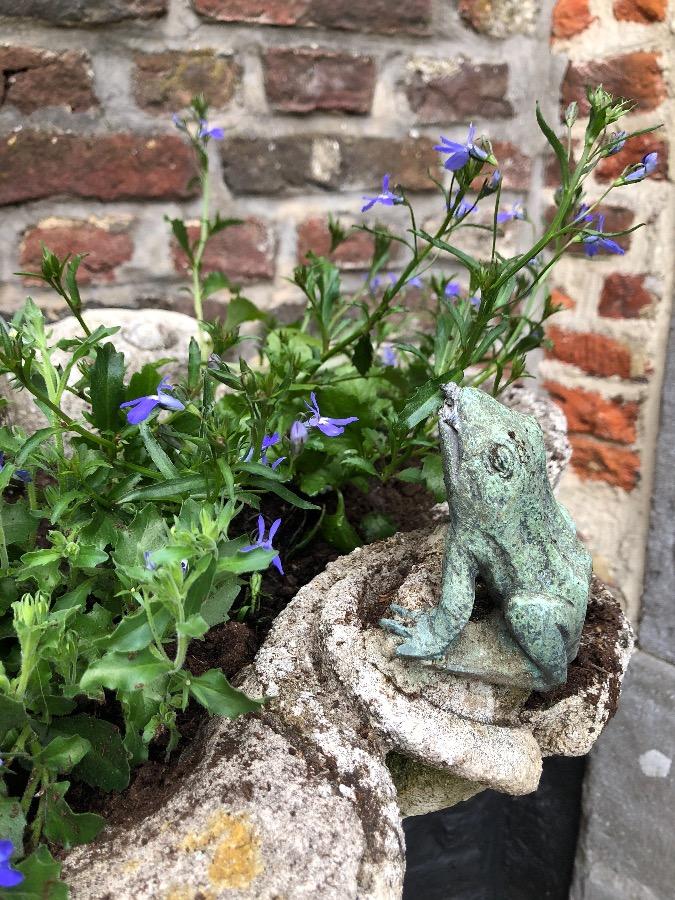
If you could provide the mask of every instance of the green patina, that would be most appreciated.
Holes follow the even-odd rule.
[[[522,657],[527,677],[523,684],[544,691],[566,682],[567,666],[577,654],[588,601],[591,573],[591,557],[577,538],[575,526],[567,511],[555,500],[547,477],[543,434],[535,419],[510,410],[482,391],[450,384],[442,388],[445,399],[439,413],[439,429],[449,510],[449,521],[439,604],[429,611],[412,613],[396,605],[391,610],[410,624],[383,618],[382,627],[406,639],[396,648],[398,656],[425,659],[447,658],[447,669],[486,678],[495,660],[484,670],[452,665],[452,646],[470,620],[474,603],[476,577],[480,577],[500,610],[504,625],[503,636]],[[504,655],[505,675],[511,666]]]

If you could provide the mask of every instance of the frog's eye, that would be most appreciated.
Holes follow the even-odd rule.
[[[494,444],[486,451],[486,461],[488,469],[498,474],[503,478],[510,478],[513,473],[515,460],[511,449],[505,445],[501,444]]]

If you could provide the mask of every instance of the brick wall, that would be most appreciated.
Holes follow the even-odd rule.
[[[88,302],[96,305],[189,307],[180,290],[183,259],[171,243],[163,216],[196,217],[191,158],[171,123],[171,113],[203,90],[213,107],[213,121],[226,129],[226,141],[212,145],[215,203],[225,215],[244,218],[244,224],[219,236],[210,250],[210,262],[246,285],[247,293],[262,305],[279,307],[290,313],[298,292],[286,280],[308,249],[325,252],[329,243],[325,226],[328,211],[355,222],[363,193],[377,187],[385,170],[414,193],[422,218],[438,213],[426,168],[436,163],[432,145],[439,133],[462,134],[471,119],[494,140],[511,197],[526,200],[531,216],[545,215],[551,203],[550,163],[542,136],[534,128],[534,99],[554,121],[562,104],[581,97],[585,81],[600,81],[641,101],[631,118],[636,127],[656,119],[672,122],[663,132],[608,160],[598,173],[598,190],[631,155],[657,146],[663,159],[656,176],[638,188],[622,189],[607,211],[608,226],[624,227],[642,216],[650,227],[626,240],[627,255],[589,262],[575,256],[561,265],[555,287],[568,308],[550,329],[555,349],[541,362],[541,379],[569,414],[574,447],[573,469],[562,491],[596,555],[600,575],[620,586],[632,612],[640,593],[645,527],[672,268],[667,242],[672,229],[672,188],[666,178],[673,117],[669,118],[668,26],[665,0],[0,0],[0,312],[11,313],[30,287],[36,298],[53,315],[63,314],[59,303],[11,274],[36,264],[42,241],[58,252],[88,250],[82,270]],[[348,280],[361,280],[371,244],[366,235],[355,235],[336,257]],[[223,302],[218,296],[209,301],[208,314]]]

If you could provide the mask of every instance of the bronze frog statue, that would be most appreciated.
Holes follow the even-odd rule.
[[[440,603],[428,612],[410,612],[394,604],[391,611],[410,623],[381,619],[382,627],[405,639],[396,649],[397,656],[433,660],[444,656],[468,623],[474,606],[476,577],[481,577],[489,595],[502,610],[507,634],[527,658],[533,689],[547,690],[566,682],[568,665],[577,654],[589,596],[592,560],[578,538],[570,514],[556,501],[547,477],[543,433],[534,418],[510,410],[485,392],[451,383],[443,387],[444,402],[439,412],[439,431],[449,511],[449,521],[443,566]]]

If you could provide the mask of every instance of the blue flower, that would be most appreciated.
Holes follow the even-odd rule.
[[[622,131],[612,133],[606,146],[605,152],[605,156],[614,155],[622,150],[626,142],[627,134],[626,130],[620,130]]]
[[[393,286],[397,283],[399,276],[392,272],[378,274],[368,281],[368,276],[366,276],[370,293],[374,295],[387,279]],[[412,287],[424,288],[424,283],[419,276],[413,276],[404,283],[403,287],[414,286]]]
[[[31,475],[27,470],[23,469],[18,469],[14,471],[13,476],[17,478],[25,483],[28,483],[32,481]],[[4,466],[6,461],[4,452],[0,452],[0,473],[4,468]]]
[[[289,434],[290,443],[292,448],[295,453],[299,452],[306,442],[308,437],[309,431],[306,424],[303,421],[297,420],[292,423]]]
[[[339,418],[334,418],[322,416],[318,404],[315,393],[311,392],[310,397],[311,403],[304,402],[312,414],[307,423],[307,427],[317,427],[325,436],[332,437],[340,435],[345,431],[344,426],[353,422],[359,421],[357,417]]]
[[[479,307],[481,303],[481,291],[479,290],[475,294],[468,298],[469,304],[475,308]]]
[[[520,202],[516,202],[512,206],[510,210],[503,210],[498,212],[497,217],[497,223],[503,223],[515,220],[524,220],[526,216],[525,210]]]
[[[120,404],[120,408],[130,410],[126,413],[128,424],[138,424],[146,420],[157,406],[176,411],[185,410],[185,405],[179,400],[165,392],[174,389],[166,378],[162,378],[157,388],[157,394],[144,396]]]
[[[389,190],[390,176],[388,173],[384,175],[382,182],[382,189],[381,193],[373,197],[365,196],[362,199],[366,201],[361,210],[363,212],[369,211],[374,206],[379,203],[385,206],[393,206],[404,202],[403,198]]]
[[[157,569],[157,565],[152,559],[152,551],[146,550],[143,555],[144,559],[145,568],[149,571],[154,571]]]
[[[0,887],[10,888],[19,884],[24,881],[25,876],[20,872],[13,868],[10,861],[14,850],[13,844],[11,840],[0,840]]]
[[[454,214],[455,219],[462,219],[474,211],[479,207],[477,201],[472,204],[468,201],[461,201]]]
[[[264,435],[261,446],[261,455],[260,462],[264,465],[269,465],[267,454],[266,452],[268,448],[278,443],[281,439],[279,432],[275,432],[271,435]],[[278,457],[271,465],[271,469],[275,470],[287,457]]]
[[[199,123],[198,138],[212,138],[215,140],[224,140],[224,130],[220,127],[209,127],[208,122],[202,118]]]
[[[500,183],[501,183],[502,177],[500,170],[496,169],[493,173],[489,181],[488,180],[487,188],[492,192],[496,191]]]
[[[625,253],[624,249],[616,242],[600,233],[595,234],[588,234],[583,237],[584,248],[587,256],[592,257],[596,255],[600,250],[604,250],[610,253],[621,255]],[[602,215],[598,215],[597,232],[603,232],[605,217]]]
[[[645,155],[642,159],[641,163],[636,165],[629,173],[623,177],[622,182],[625,184],[638,182],[649,176],[655,169],[658,163],[658,153],[654,151]]]
[[[380,348],[380,358],[384,366],[397,367],[399,361],[397,352],[391,343],[384,343]]]
[[[588,204],[582,203],[578,208],[575,216],[571,224],[578,224],[589,223],[593,221],[594,215],[588,212],[589,208]]]
[[[245,547],[241,548],[241,552],[249,552],[256,549],[273,550],[272,542],[277,531],[281,523],[281,519],[277,518],[270,527],[268,537],[265,539],[265,522],[263,516],[259,514],[258,519],[258,535],[255,542]],[[284,574],[282,564],[278,553],[271,562],[283,576]]]
[[[482,161],[487,159],[488,153],[474,143],[475,129],[472,122],[469,127],[467,139],[464,144],[449,140],[448,138],[441,136],[441,144],[435,146],[434,149],[443,154],[448,154],[448,158],[444,164],[445,168],[453,172],[458,170],[467,164],[470,158]]]
[[[450,281],[446,285],[444,289],[444,296],[449,298],[450,297],[458,297],[461,292],[461,287],[459,283]]]

